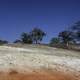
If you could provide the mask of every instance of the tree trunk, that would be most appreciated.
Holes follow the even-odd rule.
[[[35,40],[35,43],[38,44],[38,42],[39,41]]]
[[[69,44],[67,41],[66,46],[68,49]]]

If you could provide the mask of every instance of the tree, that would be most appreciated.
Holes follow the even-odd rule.
[[[50,44],[51,45],[60,43],[60,39],[56,37],[55,37],[51,39]]]
[[[80,38],[80,32],[77,32],[78,37]]]
[[[72,33],[73,31],[73,36],[77,43],[78,40],[80,43],[80,21],[78,21],[71,26]]]
[[[33,42],[37,44],[42,41],[43,37],[46,35],[45,32],[44,32],[40,29],[36,27],[37,28],[33,28],[33,29],[30,33],[30,34],[32,38]]]
[[[72,25],[71,28],[72,30],[77,32],[80,31],[80,21],[78,21]]]
[[[72,34],[72,32],[68,31],[63,31],[59,33],[59,36],[62,42],[62,43],[66,44],[67,48],[68,46],[70,41],[73,41]]]
[[[12,43],[22,43],[22,41],[17,39]]]
[[[22,33],[21,38],[21,40],[23,43],[32,44],[33,42],[31,37],[30,34],[26,33]]]
[[[8,44],[8,41],[4,40],[0,40],[0,44]]]

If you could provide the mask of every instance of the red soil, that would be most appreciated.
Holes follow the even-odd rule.
[[[53,71],[47,71],[49,70],[43,71],[38,71],[40,72],[36,71],[32,73],[26,73],[28,72],[24,73],[20,73],[16,71],[13,70],[9,72],[0,72],[0,80],[80,80],[80,76],[78,75],[79,76],[75,76],[75,75],[70,73],[66,73],[55,71],[51,72]]]

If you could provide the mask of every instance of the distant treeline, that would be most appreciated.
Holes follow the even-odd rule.
[[[52,46],[59,45],[57,46],[62,45],[60,46],[64,45],[64,47],[69,47],[70,44],[80,44],[80,21],[78,21],[69,27],[67,28],[69,29],[60,32],[57,37],[54,37],[50,40],[49,45]],[[31,30],[33,31],[31,31],[27,33],[28,32],[23,32],[21,35],[20,39],[15,40],[13,43],[18,43],[31,44],[41,44],[41,42],[46,35],[47,35],[46,32],[45,32],[39,28],[37,27],[36,27]],[[5,40],[6,41],[0,40],[0,44],[4,44],[9,42]]]

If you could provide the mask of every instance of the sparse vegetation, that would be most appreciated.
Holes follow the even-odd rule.
[[[33,28],[33,29],[30,33],[31,36],[34,44],[35,42],[37,44],[41,42],[43,38],[46,34],[45,32],[40,29],[36,27],[37,28]]]
[[[22,43],[22,41],[17,39],[18,40],[16,40],[12,43]]]
[[[33,43],[32,38],[30,35],[31,34],[26,33],[22,33],[21,36],[21,41],[26,44],[32,44]]]
[[[72,45],[77,46],[77,44],[80,45],[80,21],[77,22],[71,26],[68,30],[63,30],[65,31],[60,32],[57,39],[56,38],[52,38],[50,42],[50,45],[56,47],[62,48],[66,48],[73,49],[71,48],[75,49],[72,47]],[[58,41],[59,38],[59,43]]]
[[[80,46],[80,21],[79,21],[75,23],[70,27],[68,28],[70,29],[65,30],[60,32],[57,37],[54,37],[50,40],[49,45],[52,46],[56,47],[56,46],[60,48],[70,48],[70,44],[71,45],[79,44]],[[14,41],[13,43],[19,43],[23,44],[21,43],[26,44],[40,44],[43,39],[46,35],[46,33],[44,31],[37,27],[36,27],[32,29],[33,30],[27,33],[28,32],[24,32],[21,34],[21,38]],[[8,42],[9,41],[1,40],[0,39],[0,44],[7,44]]]
[[[21,35],[21,40],[19,42],[21,41],[26,44],[34,44],[32,43],[39,44],[42,40],[45,35],[46,35],[45,32],[38,28],[33,28],[33,30],[31,32],[27,33],[23,32]],[[17,41],[16,40],[16,42],[17,42]]]
[[[54,44],[59,44],[60,43],[60,39],[56,37],[55,37],[53,38],[52,38],[49,44],[52,46]]]
[[[75,23],[74,23],[71,28],[72,33],[73,31],[73,36],[76,43],[79,42],[80,44],[80,21],[79,21]]]
[[[0,40],[0,45],[5,44],[7,44],[9,42],[5,40]]]
[[[72,32],[68,31],[63,31],[59,33],[59,37],[62,43],[66,45],[68,47],[70,41],[73,41],[72,34]]]

